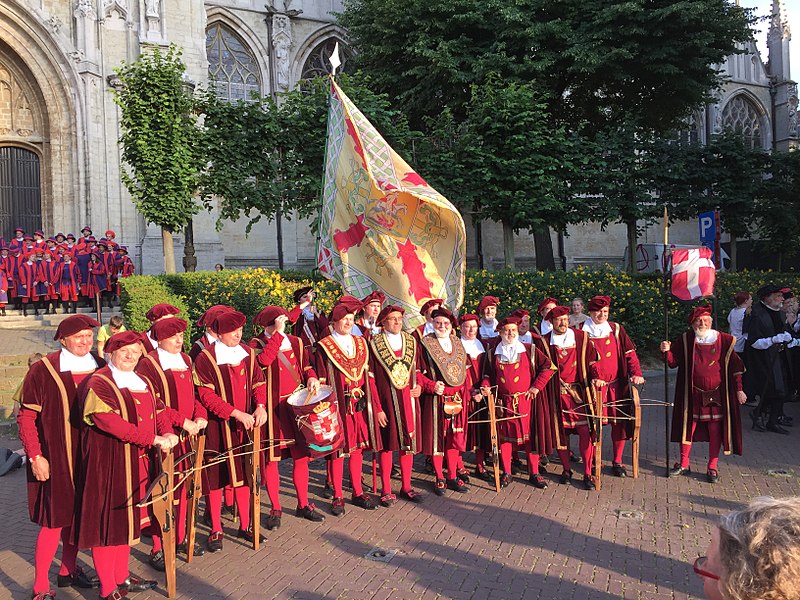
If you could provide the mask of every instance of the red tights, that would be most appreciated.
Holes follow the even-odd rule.
[[[579,439],[579,450],[584,463],[584,475],[592,475],[592,471],[594,454],[594,447],[592,443],[592,437],[590,433],[588,425],[579,425],[572,429],[565,429],[567,436],[574,432],[578,433]],[[569,449],[564,450],[558,450],[560,461],[565,471],[571,471],[569,460]]]
[[[35,552],[35,569],[34,594],[46,592],[50,590],[48,575],[49,570],[58,548],[59,540],[63,540],[62,561],[59,575],[68,575],[74,573],[76,566],[78,547],[68,542],[70,535],[70,528],[50,528],[42,527],[37,538]]]
[[[517,446],[509,442],[502,442],[500,445],[500,451],[503,471],[510,475],[512,459],[516,451]],[[530,475],[539,475],[539,454],[533,453],[530,442],[524,442],[524,449],[527,455]]]
[[[708,469],[712,469],[716,470],[718,465],[718,459],[722,445],[722,421],[706,421],[709,434],[709,454]],[[692,446],[691,442],[688,444],[681,444],[681,468],[688,468],[690,463],[690,453]],[[691,424],[691,430],[690,439],[693,438],[697,423],[694,419]]]
[[[455,449],[447,449],[445,452],[445,456],[439,455],[433,455],[432,460],[437,479],[444,479],[443,471],[444,461],[446,458],[447,466],[447,471],[448,479],[452,479],[456,478],[460,459],[460,451]]]
[[[393,452],[389,451],[381,451],[379,457],[381,474],[382,494],[384,495],[391,494],[391,474],[393,462]],[[401,490],[408,493],[412,489],[411,484],[411,479],[414,455],[409,453],[399,452],[399,461],[402,481]]]
[[[113,546],[93,547],[92,552],[93,561],[97,575],[100,581],[100,596],[103,597],[110,595],[115,589],[129,577],[129,565],[130,547],[126,545]]]
[[[243,530],[248,530],[250,526],[250,490],[248,486],[243,485],[233,488],[233,494],[240,520],[240,528]],[[212,532],[222,532],[221,516],[221,512],[223,497],[223,489],[210,490],[207,498],[209,505],[212,524],[211,528]]]
[[[613,464],[622,464],[623,460],[623,455],[626,439],[625,424],[618,422],[612,423],[611,437],[613,452]]]

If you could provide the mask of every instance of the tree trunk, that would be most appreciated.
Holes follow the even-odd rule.
[[[737,240],[736,236],[732,235],[730,237],[730,272],[736,272],[738,267],[737,262]],[[720,258],[721,263],[723,258]]]
[[[626,222],[628,246],[628,262],[629,264],[628,273],[637,273],[637,244],[638,240],[636,220]]]
[[[555,271],[555,260],[554,256],[551,236],[549,227],[545,226],[541,226],[533,230],[536,258],[536,266],[538,270],[551,271]]]
[[[509,223],[503,222],[503,237],[504,255],[505,269],[515,269],[514,239],[514,233],[513,228]]]
[[[168,274],[175,274],[176,272],[173,238],[172,233],[165,228],[161,228],[164,257],[165,271]]]

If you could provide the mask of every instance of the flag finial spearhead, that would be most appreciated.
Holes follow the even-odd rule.
[[[341,64],[339,53],[339,46],[338,41],[335,44],[333,51],[329,57],[329,61],[332,68],[331,73],[331,77],[335,77],[336,72]]]

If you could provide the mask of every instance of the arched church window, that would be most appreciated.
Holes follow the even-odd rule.
[[[253,53],[233,31],[222,23],[213,23],[208,27],[206,39],[207,55],[209,63],[209,80],[219,98],[231,101],[243,100],[250,101],[252,93],[261,94],[261,79],[258,66]]]
[[[324,76],[329,74],[331,70],[329,59],[334,50],[335,44],[339,42],[339,56],[341,61],[341,65],[336,72],[340,73],[345,72],[349,73],[352,72],[351,61],[353,54],[349,47],[339,40],[335,38],[329,38],[315,47],[305,62],[301,75],[301,79],[313,79],[320,76]]]
[[[723,129],[731,129],[738,132],[748,141],[751,148],[763,148],[760,114],[752,102],[743,95],[739,94],[727,103],[722,112],[722,125]]]

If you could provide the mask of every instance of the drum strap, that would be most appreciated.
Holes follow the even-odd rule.
[[[296,370],[291,364],[283,352],[279,351],[278,354],[278,360],[282,363],[286,370],[290,372],[295,382],[299,387],[303,383],[300,377],[297,373]]]

